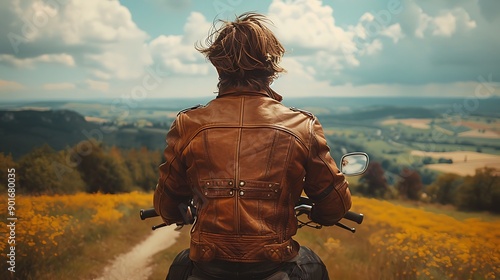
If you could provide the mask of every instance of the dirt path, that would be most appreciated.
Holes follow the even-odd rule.
[[[136,246],[130,251],[117,257],[113,262],[104,269],[104,274],[95,280],[120,280],[124,279],[147,280],[151,272],[152,268],[148,266],[150,258],[155,254],[171,246],[176,240],[180,232],[175,231],[175,225],[153,231],[148,238]]]

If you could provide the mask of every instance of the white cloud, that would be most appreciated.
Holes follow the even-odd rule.
[[[15,91],[20,90],[26,88],[21,83],[14,81],[4,80],[0,80],[0,91]]]
[[[383,48],[382,42],[378,39],[376,39],[369,43],[365,43],[365,46],[359,51],[359,55],[362,56],[368,55],[368,56],[376,54],[380,52]]]
[[[281,0],[274,0],[270,6],[268,14],[270,18],[276,26],[276,34],[283,43],[293,45],[307,49],[318,49],[341,52],[341,44],[348,43],[352,40],[353,33],[344,30],[335,24],[335,20],[333,16],[333,10],[330,6],[324,5],[321,0],[301,1],[293,1],[285,2]]]
[[[93,77],[94,77],[101,80],[110,80],[112,77],[112,75],[106,71],[104,71],[100,69],[91,69],[90,71]],[[94,57],[97,58],[97,57],[98,56]]]
[[[332,80],[344,82],[337,78],[345,69],[361,67],[360,58],[378,55],[384,48],[385,42],[379,38],[383,37],[391,38],[394,44],[398,43],[404,36],[401,26],[397,23],[392,23],[393,15],[388,11],[380,11],[375,15],[369,12],[363,13],[355,25],[341,26],[337,25],[332,8],[319,0],[305,1],[292,1],[274,0],[269,8],[269,17],[276,26],[273,30],[288,51],[286,55],[301,57],[297,61],[315,70],[315,78],[321,80]]]
[[[273,31],[285,47],[287,52],[285,56],[299,57],[296,61],[315,70],[308,73],[316,72],[316,77],[321,79],[327,77],[332,73],[337,73],[346,66],[358,66],[359,62],[356,57],[357,48],[356,44],[353,40],[355,36],[355,31],[344,29],[336,25],[333,13],[333,9],[329,6],[323,4],[321,0],[301,1],[290,1],[274,0],[269,7],[268,16],[274,24]]]
[[[191,4],[191,0],[146,0],[147,2],[151,2],[153,3],[159,8],[167,9],[172,10],[172,9],[177,10],[182,10],[182,9],[190,6]]]
[[[361,4],[362,0],[343,2],[315,0],[272,0],[270,5],[268,15],[276,27],[271,27],[287,50],[282,65],[289,71],[274,83],[286,95],[293,92],[300,97],[305,91],[315,95],[409,94],[420,95],[427,92],[442,92],[446,94],[457,94],[479,75],[493,74],[494,81],[498,81],[500,58],[497,54],[500,47],[500,37],[492,35],[497,33],[500,20],[498,9],[500,5],[485,1],[404,1],[400,11],[392,14],[380,3]],[[181,30],[152,38],[135,24],[128,9],[117,0],[64,1],[60,0],[12,0],[1,4],[0,15],[0,67],[6,80],[20,73],[18,82],[0,80],[0,90],[17,90],[12,96],[27,91],[25,85],[47,83],[47,65],[59,73],[71,66],[72,81],[77,79],[75,91],[87,92],[96,96],[122,94],[141,81],[145,74],[145,67],[157,66],[164,75],[161,85],[150,94],[162,96],[180,91],[204,94],[207,88],[214,89],[217,82],[214,69],[194,47],[195,42],[204,40],[211,26],[207,19],[214,14],[197,4],[183,8],[201,7],[203,13],[192,11]],[[22,71],[28,67],[36,80],[32,81]],[[65,83],[45,84],[52,88],[63,87]],[[138,19],[145,14],[133,14]],[[52,92],[63,95],[64,90]],[[197,83],[191,83],[194,74]],[[165,0],[148,0],[158,3]],[[179,14],[188,11],[179,9]]]
[[[10,38],[17,38],[17,41],[11,43],[16,55],[9,59],[3,58],[18,66],[34,67],[39,62],[47,62],[47,60],[53,60],[64,65],[72,66],[76,65],[88,70],[91,75],[97,73],[97,78],[107,78],[128,79],[140,77],[144,71],[144,67],[152,63],[151,57],[145,43],[148,38],[147,34],[136,26],[128,9],[121,5],[119,1],[102,1],[98,0],[76,1],[53,1],[32,0],[28,1],[12,1],[7,8],[12,14],[13,22],[8,25]]]
[[[156,38],[149,44],[149,48],[153,57],[159,62],[161,67],[174,74],[193,75],[205,75],[209,73],[210,66],[204,58],[204,56],[195,49],[195,43],[203,40],[211,26],[202,14],[193,11],[188,18],[184,27],[185,35],[162,35]]]
[[[64,90],[75,89],[76,87],[74,84],[66,82],[62,82],[64,83],[50,83],[42,85],[42,88],[45,90]]]
[[[206,20],[204,15],[198,12],[192,12],[187,19],[186,23],[183,29],[184,33],[182,37],[182,43],[186,45],[192,45],[196,42],[200,40],[205,38],[208,34],[209,28],[213,25]]]
[[[415,29],[414,34],[417,38],[424,38],[424,33],[427,28],[428,30],[429,25],[432,20],[430,16],[423,12],[422,8],[417,6],[415,5],[417,4],[413,4],[413,6],[415,10],[416,18],[417,18],[416,22],[417,25]]]
[[[393,43],[398,43],[398,41],[404,37],[401,26],[399,23],[398,23],[391,25],[385,29],[383,30],[382,30],[380,34],[390,38],[393,40]]]
[[[456,18],[450,13],[452,12],[449,12],[437,17],[432,20],[434,27],[433,35],[448,37],[452,36],[454,32],[455,34],[456,28]]]
[[[144,68],[152,63],[152,59],[146,44],[139,41],[127,41],[107,47],[103,48],[102,52],[95,54],[88,54],[84,56],[87,60],[100,65],[100,67],[91,72],[98,78],[106,79],[115,78],[123,80],[140,77],[144,72]]]
[[[484,20],[476,2],[464,1],[457,3],[406,1],[402,9],[392,13],[389,9],[361,12],[358,21],[350,25],[339,25],[336,15],[347,11],[334,10],[326,5],[325,1],[274,0],[269,8],[269,16],[276,25],[276,33],[287,49],[292,51],[285,54],[296,58],[302,69],[310,68],[314,69],[312,77],[317,81],[328,81],[334,85],[351,84],[355,85],[398,84],[421,85],[431,83],[439,83],[448,84],[453,82],[474,80],[478,74],[499,73],[499,56],[494,55],[500,44],[500,37],[486,35],[495,33],[494,23]],[[341,4],[332,7],[347,7]],[[360,4],[360,0],[351,5]]]
[[[462,30],[467,31],[468,31],[477,27],[477,25],[476,21],[472,20],[468,12],[463,8],[457,8],[453,10],[453,13],[457,19],[458,23]]]
[[[307,67],[299,61],[301,57],[284,57],[281,63],[280,64],[282,67],[286,69],[286,73],[282,74],[283,77],[287,77],[291,76],[296,77],[310,81],[314,81],[314,76],[315,72],[314,68],[310,67]]]
[[[69,1],[54,8],[40,0],[30,0],[33,2],[30,6],[22,8],[18,1],[15,8],[19,16],[26,18],[32,18],[37,14],[41,14],[44,10],[47,20],[39,20],[41,24],[36,24],[35,20],[32,21],[35,27],[36,31],[32,37],[38,38],[46,36],[60,40],[67,45],[77,45],[93,43],[101,43],[105,42],[109,43],[140,39],[147,39],[147,34],[136,26],[128,9],[120,4],[118,1],[101,1],[97,0],[77,1]]]
[[[383,17],[381,15],[383,11],[378,11],[381,13],[376,16],[368,12],[363,14],[360,18],[358,22],[355,26],[349,26],[348,29],[352,31],[355,35],[354,42],[358,44],[358,49],[360,45],[371,46],[370,42],[374,42],[378,37],[383,36],[391,38],[393,41],[393,43],[398,43],[399,40],[404,37],[404,35],[400,24],[398,23],[390,24],[392,19],[391,14],[387,11],[383,14],[388,14]],[[359,51],[363,53],[367,53],[361,47]]]
[[[61,64],[67,66],[75,66],[75,62],[72,56],[65,53],[59,54],[45,54],[34,57],[24,58],[19,58],[9,54],[0,54],[0,62],[21,68],[32,68],[38,63],[52,63]]]
[[[415,37],[424,38],[426,31],[434,36],[451,37],[459,31],[467,31],[477,27],[477,23],[471,19],[469,13],[461,7],[451,10],[442,10],[437,16],[433,17],[429,15],[420,8],[417,9],[418,13],[418,25],[415,31]]]
[[[91,80],[92,79],[87,79],[85,82],[88,88],[88,89],[96,91],[107,92],[109,89],[109,83],[101,81]]]

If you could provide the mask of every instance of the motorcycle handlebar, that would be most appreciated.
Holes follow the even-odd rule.
[[[352,221],[357,222],[355,223],[360,224],[363,222],[364,216],[363,214],[352,212],[354,211],[348,211],[344,216],[343,218]],[[159,216],[156,212],[154,208],[149,208],[151,209],[141,209],[140,212],[140,216],[141,220],[143,220]],[[302,204],[297,206],[296,205],[295,209],[297,212],[297,216],[310,213],[312,206],[306,204]]]
[[[363,222],[364,216],[362,213],[357,213],[350,211],[349,211],[344,215],[344,219],[350,220],[356,222],[357,224],[361,224]]]
[[[159,216],[156,212],[154,208],[149,208],[151,209],[141,209],[140,212],[140,216],[141,220],[145,220],[146,219],[155,217]]]

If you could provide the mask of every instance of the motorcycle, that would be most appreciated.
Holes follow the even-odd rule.
[[[344,175],[349,176],[354,176],[363,174],[366,170],[369,162],[369,158],[367,154],[362,152],[354,152],[343,155],[340,160],[339,168]],[[309,227],[316,229],[321,229],[323,225],[313,222],[310,218],[311,210],[314,205],[314,202],[306,196],[301,196],[294,207],[298,224],[298,228]],[[176,230],[180,230],[185,225],[193,224],[196,218],[196,208],[192,200],[185,204],[179,205],[184,221],[176,224]],[[184,249],[174,260],[171,267],[175,265],[182,268],[184,270],[182,279],[186,279],[189,274],[189,270],[192,269],[192,265],[186,252]],[[360,213],[356,213],[352,211],[348,211],[344,216],[343,219],[349,220],[359,224],[363,223],[364,215]],[[140,218],[143,220],[159,216],[153,207],[149,209],[140,209]],[[334,225],[354,233],[356,232],[356,228],[348,226],[342,222],[339,221]],[[166,224],[162,223],[152,227],[152,231],[165,226]],[[172,279],[167,276],[167,280]]]

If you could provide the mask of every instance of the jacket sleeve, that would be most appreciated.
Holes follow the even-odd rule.
[[[180,151],[181,147],[180,139],[181,139],[178,117],[172,124],[166,138],[167,146],[164,152],[165,162],[160,165],[159,170],[159,178],[154,195],[153,201],[155,210],[162,218],[166,225],[183,221],[179,206],[180,203],[184,203],[192,197],[192,193],[187,181],[186,168],[181,159]]]
[[[328,226],[333,225],[340,220],[351,207],[351,196],[346,178],[340,171],[330,153],[330,149],[327,145],[322,127],[318,120],[315,120],[312,128],[312,138],[308,160],[306,167],[306,177],[304,189],[307,196],[315,202],[311,214],[311,219],[320,224]]]

